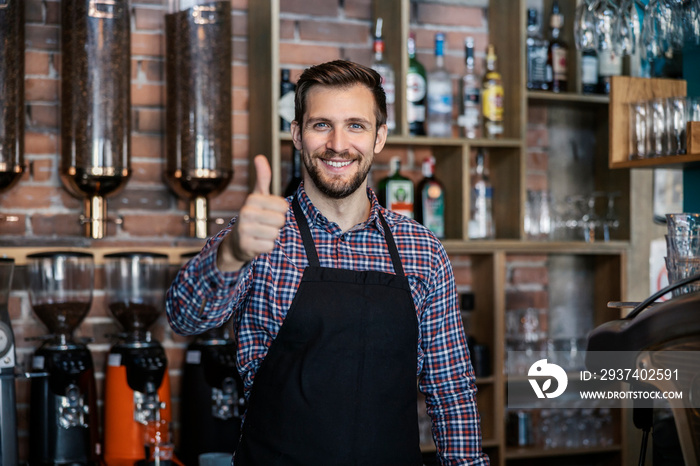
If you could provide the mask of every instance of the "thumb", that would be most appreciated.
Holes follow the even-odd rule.
[[[260,194],[269,195],[270,193],[271,177],[272,177],[270,164],[265,156],[261,155],[257,155],[254,159],[254,163],[256,172],[256,183],[253,192]]]

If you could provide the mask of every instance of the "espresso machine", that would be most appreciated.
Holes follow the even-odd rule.
[[[104,255],[107,304],[111,313],[121,326],[124,333],[120,334],[120,341],[112,347],[107,358],[105,373],[104,416],[104,463],[108,466],[132,466],[136,464],[159,465],[178,464],[174,458],[169,429],[172,418],[167,358],[163,346],[153,339],[149,329],[164,312],[165,292],[169,283],[169,260],[164,254],[129,252]]]
[[[228,323],[220,327],[210,330],[198,336],[187,346],[185,363],[183,368],[180,416],[180,442],[178,456],[187,465],[196,465],[200,454],[213,452],[233,453],[238,442],[242,419],[245,409],[245,400],[243,396],[243,383],[236,368],[236,342],[230,337],[231,333]]]
[[[100,448],[98,437],[97,400],[93,361],[91,354],[85,343],[76,341],[72,334],[90,311],[94,276],[94,263],[92,254],[79,252],[49,252],[27,255],[27,269],[30,301],[34,312],[47,328],[50,334],[42,337],[44,341],[33,355],[31,371],[27,375],[30,379],[29,460],[29,465],[97,465]]]
[[[14,260],[0,257],[0,465],[13,465],[18,464],[16,399],[15,394],[15,367],[16,361],[14,336],[11,326],[8,305],[14,267]]]

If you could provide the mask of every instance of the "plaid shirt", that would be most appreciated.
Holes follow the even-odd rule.
[[[488,465],[489,459],[481,453],[480,420],[475,401],[476,388],[465,339],[452,269],[447,255],[439,240],[420,224],[381,207],[371,189],[367,190],[371,205],[369,219],[343,234],[337,224],[329,222],[311,203],[301,184],[297,192],[302,210],[308,221],[322,267],[371,270],[395,274],[377,211],[381,211],[392,232],[409,282],[419,324],[417,372],[421,392],[425,394],[428,413],[432,419],[432,432],[443,465]],[[244,380],[247,397],[253,384],[255,374],[283,323],[308,262],[302,240],[290,206],[274,251],[259,256],[237,272],[223,273],[216,268],[218,245],[236,219],[218,234],[208,240],[201,253],[182,268],[167,293],[166,308],[170,324],[177,333],[185,335],[197,334],[233,319],[238,342],[238,368]]]

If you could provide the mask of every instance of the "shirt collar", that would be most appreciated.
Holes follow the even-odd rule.
[[[332,231],[340,228],[335,224],[333,224],[313,205],[305,191],[304,186],[304,182],[301,182],[296,192],[297,197],[301,208],[308,222],[310,227],[317,227],[326,229]],[[379,210],[385,211],[383,207],[381,207],[373,190],[367,186],[367,196],[370,201],[370,211],[368,219],[351,230],[359,230],[374,226],[383,234],[384,230],[378,215]],[[383,211],[383,213],[386,220],[386,216]]]

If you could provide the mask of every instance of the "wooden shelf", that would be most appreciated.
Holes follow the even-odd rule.
[[[611,445],[613,446],[597,447],[567,448],[541,449],[533,447],[527,448],[521,448],[507,447],[505,455],[507,459],[516,459],[539,458],[564,456],[587,455],[591,455],[595,454],[617,452],[621,450],[621,445]]]
[[[3,248],[2,255],[14,259],[16,266],[26,265],[27,261],[27,256],[31,254],[53,252],[57,251],[64,252],[74,252],[89,253],[93,255],[95,264],[100,265],[104,264],[104,255],[115,253],[135,252],[163,254],[168,256],[170,264],[178,265],[182,263],[181,255],[201,250],[201,246],[185,247],[120,246],[122,247],[92,247],[88,248],[68,247],[13,247]]]
[[[453,240],[444,240],[443,245],[448,253],[460,254],[487,254],[498,251],[503,251],[511,253],[553,254],[557,253],[562,254],[603,255],[607,254],[616,255],[629,250],[629,242],[621,241],[597,242],[589,243],[580,241],[560,242],[536,241],[504,240],[490,240],[486,241],[476,240],[467,241]]]
[[[605,95],[585,94],[566,92],[568,93],[557,93],[545,91],[527,91],[527,98],[532,101],[546,101],[554,103],[560,102],[565,103],[591,104],[598,105],[605,105],[609,104],[610,100],[609,96]]]

